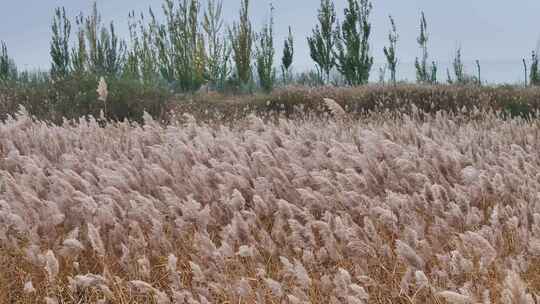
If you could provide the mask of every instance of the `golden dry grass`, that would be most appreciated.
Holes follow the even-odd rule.
[[[0,303],[391,303],[538,303],[537,293],[540,288],[540,191],[539,124],[515,118],[507,120],[483,111],[474,118],[461,114],[372,114],[359,119],[344,117],[338,120],[325,117],[292,120],[281,118],[270,124],[253,115],[231,127],[215,122],[209,126],[186,115],[184,121],[163,126],[146,116],[144,126],[126,123],[111,123],[101,127],[94,120],[56,126],[34,121],[24,113],[0,125]]]

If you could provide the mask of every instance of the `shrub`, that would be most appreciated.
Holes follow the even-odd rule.
[[[29,84],[21,83],[16,84],[0,85],[0,101],[1,111],[5,120],[7,114],[14,114],[20,105],[24,106],[29,113],[40,119],[60,123],[64,117],[68,119],[77,119],[88,114],[98,118],[102,109],[107,119],[120,120],[128,119],[141,122],[144,110],[148,112],[155,117],[166,118],[167,110],[167,102],[171,95],[163,85],[145,85],[130,79],[107,78],[109,94],[106,107],[103,101],[99,101],[96,90],[99,78],[89,75],[85,75],[81,77],[74,76],[57,80],[53,82],[48,80]]]
[[[388,111],[396,115],[400,113],[410,113],[413,105],[421,111],[432,114],[440,110],[457,114],[462,111],[474,112],[474,108],[489,111],[499,111],[511,116],[531,117],[536,115],[536,111],[540,111],[540,89],[535,87],[525,88],[519,88],[511,86],[503,86],[495,87],[432,85],[398,85],[389,87],[378,85],[370,85],[353,88],[319,87],[288,87],[276,90],[270,94],[261,94],[247,97],[220,95],[210,97],[206,95],[177,99],[175,103],[176,111],[180,113],[190,113],[200,119],[207,120],[219,117],[229,121],[234,121],[243,117],[248,113],[253,112],[265,117],[281,114],[290,117],[301,115],[321,115],[327,112],[320,106],[324,98],[330,98],[335,100],[348,112],[358,116],[373,112],[384,112]]]

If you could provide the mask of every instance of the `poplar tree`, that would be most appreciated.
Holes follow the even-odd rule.
[[[128,12],[128,29],[129,33],[130,41],[129,47],[126,54],[126,60],[125,65],[123,71],[123,77],[130,79],[140,80],[139,61],[137,54],[140,47],[140,43],[138,34],[137,29],[137,22],[135,18],[135,11]]]
[[[475,84],[476,85],[481,85],[480,74],[480,64],[478,60],[476,60],[477,71],[477,75],[471,75],[466,73],[465,68],[462,58],[461,46],[456,51],[456,53],[453,61],[454,79],[450,76],[450,72],[447,70],[448,83],[452,84],[465,85]]]
[[[310,51],[310,55],[316,64],[318,72],[324,76],[323,82],[330,83],[330,73],[336,64],[336,59],[334,55],[334,49],[336,42],[337,31],[335,28],[336,21],[335,4],[330,0],[321,0],[320,7],[318,13],[318,20],[319,22],[312,31],[312,35],[307,38]]]
[[[159,26],[153,10],[149,8],[150,23],[146,24],[144,22],[144,16],[142,13],[139,22],[139,30],[140,36],[139,49],[137,50],[137,54],[139,66],[139,70],[143,83],[155,83],[159,78],[159,73],[157,57],[157,51],[155,41],[156,34]]]
[[[527,63],[525,58],[522,58],[522,61],[524,69],[524,84],[526,88],[528,85],[528,76],[529,78],[527,67]]]
[[[117,77],[121,74],[125,61],[126,49],[127,49],[125,41],[121,40],[118,36],[115,29],[114,23],[110,22],[108,30],[106,27],[102,27],[100,35],[100,42],[104,58],[102,70],[103,69],[106,75]]]
[[[275,52],[273,40],[273,28],[274,24],[273,13],[274,8],[271,5],[270,14],[270,20],[264,25],[262,30],[258,36],[258,44],[256,48],[256,59],[257,71],[261,88],[266,92],[270,92],[273,88],[275,81],[275,77],[276,73],[273,65]]]
[[[348,7],[344,9],[344,15],[345,19],[339,31],[337,31],[336,44],[336,50],[337,68],[344,77],[348,85],[359,85],[368,83],[370,73],[373,63],[373,58],[370,54],[369,38],[371,33],[371,25],[369,18],[372,8],[372,3],[368,0],[348,0]]]
[[[17,76],[17,69],[13,59],[9,56],[7,46],[4,41],[0,41],[0,82],[7,81],[16,80]]]
[[[204,31],[207,43],[207,62],[205,72],[205,76],[212,88],[221,90],[225,88],[225,83],[230,74],[231,70],[230,65],[231,47],[228,41],[222,37],[223,23],[222,10],[223,4],[221,0],[209,0],[204,13],[202,26]]]
[[[283,53],[282,58],[282,64],[281,66],[283,81],[286,85],[292,80],[291,69],[294,57],[294,43],[292,31],[291,27],[289,25],[288,32],[288,37],[284,41]]]
[[[419,60],[418,56],[415,60],[415,64],[417,79],[418,83],[426,83],[433,84],[437,82],[437,64],[433,61],[430,66],[428,63],[428,58],[429,56],[427,46],[429,38],[427,30],[427,23],[424,12],[422,12],[420,22],[420,33],[417,42],[422,50],[422,58]]]
[[[540,85],[540,78],[539,61],[537,53],[534,50],[532,53],[532,57],[530,69],[530,82],[529,80],[530,85],[535,86],[536,86]]]
[[[462,61],[461,51],[461,47],[460,47],[456,50],[456,54],[453,62],[453,66],[455,78],[455,82],[458,84],[464,84],[466,81],[466,77],[464,69],[464,65]]]
[[[200,4],[198,0],[184,0],[178,1],[175,7],[173,0],[166,0],[163,6],[163,10],[165,17],[165,23],[157,25],[154,41],[157,55],[157,61],[161,75],[166,80],[173,85],[183,91],[196,91],[204,82],[204,70],[206,57],[205,52],[205,48],[203,35],[199,27],[199,16]]]
[[[235,64],[235,70],[236,74],[235,76],[241,86],[248,86],[252,80],[252,71],[253,41],[254,35],[249,17],[249,0],[242,0],[241,5],[238,22],[234,22],[232,28],[229,28],[229,36],[232,46],[233,59]]]
[[[94,74],[103,73],[102,66],[103,68],[104,55],[101,48],[99,38],[99,27],[101,24],[101,17],[97,9],[97,5],[94,1],[91,15],[85,18],[84,23],[84,33],[87,43],[87,52],[88,56],[87,58],[88,62],[87,65],[90,72]]]
[[[399,38],[395,22],[392,16],[389,16],[390,23],[391,25],[391,29],[388,35],[389,45],[387,48],[386,45],[383,49],[384,54],[386,58],[387,62],[388,69],[390,70],[390,76],[392,84],[396,85],[396,72],[398,60],[396,53],[397,42]]]
[[[69,20],[66,16],[66,12],[64,7],[55,9],[55,14],[51,28],[52,30],[52,39],[50,45],[50,53],[52,61],[51,68],[51,75],[53,79],[62,79],[69,75],[71,67],[71,63],[69,43],[71,31],[71,24]]]
[[[76,25],[78,26],[77,39],[77,44],[71,53],[71,63],[74,74],[81,75],[87,73],[95,75],[106,75],[112,77],[117,77],[121,74],[125,60],[126,45],[124,41],[120,40],[116,33],[115,27],[112,21],[108,27],[102,25],[101,20],[101,16],[98,11],[96,2],[94,2],[91,15],[85,18],[82,12],[76,19]]]
[[[77,43],[75,47],[71,51],[71,62],[72,70],[74,75],[79,78],[83,76],[87,71],[87,64],[88,58],[87,47],[85,37],[85,33],[83,25],[84,23],[84,17],[81,12],[76,18],[75,22],[78,28],[77,33]]]
[[[482,84],[481,71],[481,67],[480,62],[481,61],[477,60],[474,62],[476,63],[477,71],[477,82],[480,87]]]

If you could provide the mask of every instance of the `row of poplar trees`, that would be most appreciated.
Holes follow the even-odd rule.
[[[238,18],[231,26],[225,26],[222,14],[223,4],[221,0],[209,0],[203,9],[199,0],[164,0],[163,9],[164,21],[160,23],[151,9],[146,14],[129,13],[129,43],[118,38],[113,23],[103,25],[95,3],[90,16],[78,15],[76,19],[75,44],[70,45],[71,25],[64,8],[56,9],[52,27],[51,55],[52,59],[51,75],[54,80],[69,77],[80,77],[86,74],[105,75],[109,77],[121,77],[138,80],[146,84],[164,82],[181,91],[194,91],[206,84],[212,89],[221,90],[233,86],[242,91],[252,91],[257,85],[265,91],[271,91],[277,82],[277,72],[274,66],[275,51],[274,40],[274,9],[270,5],[270,16],[259,32],[255,32],[249,17],[250,0],[242,0]],[[344,22],[338,25],[333,0],[321,0],[317,23],[311,36],[307,38],[311,57],[316,62],[318,82],[330,83],[331,73],[335,68],[343,77],[347,85],[359,85],[367,83],[373,63],[369,41],[371,31],[370,14],[373,6],[369,0],[348,0],[348,5],[344,10]],[[283,53],[281,57],[281,81],[286,84],[293,81],[292,65],[294,57],[294,43],[292,30],[289,26],[288,35],[283,44]],[[397,63],[396,48],[398,37],[394,20],[390,17],[392,29],[389,35],[389,46],[384,48],[392,80],[395,84]],[[429,83],[430,72],[426,71],[427,49],[427,37],[422,26],[422,33],[419,41],[424,47],[424,55],[417,64],[419,79]]]
[[[318,16],[318,23],[308,38],[308,43],[311,57],[315,62],[322,82],[327,83],[331,82],[331,73],[335,68],[342,75],[347,85],[360,85],[368,83],[370,74],[373,64],[369,41],[373,25],[368,21],[373,7],[370,0],[349,0],[345,9],[342,24],[338,23],[334,4],[332,0],[321,0]],[[420,25],[420,34],[417,41],[422,51],[422,57],[415,60],[417,79],[418,83],[436,83],[437,66],[434,62],[428,63],[428,57],[427,45],[428,41],[427,24],[424,14],[422,13]],[[385,66],[390,72],[390,81],[396,84],[396,73],[398,61],[396,50],[399,37],[394,19],[389,15],[391,28],[388,37],[388,46],[384,47],[383,51],[387,62]]]
[[[71,43],[72,25],[63,8],[57,8],[52,25],[52,38],[50,50],[52,60],[51,75],[52,79],[63,79],[67,77],[80,77],[86,74],[104,75],[108,77],[120,77],[137,80],[146,84],[161,82],[171,85],[179,91],[195,91],[206,85],[213,90],[222,90],[227,86],[236,87],[242,90],[252,90],[257,84],[266,91],[271,91],[276,82],[274,35],[273,7],[270,8],[270,17],[259,33],[254,31],[248,15],[250,0],[242,0],[238,19],[230,26],[225,26],[222,14],[223,0],[208,0],[203,8],[198,0],[164,0],[163,8],[164,20],[159,22],[151,8],[146,15],[129,12],[129,43],[116,36],[114,22],[104,26],[95,3],[90,16],[78,15],[75,21],[75,43]],[[281,71],[283,80],[290,79],[294,50],[292,31],[289,27],[289,35],[284,42]]]
[[[158,20],[151,8],[146,14],[129,13],[129,40],[124,40],[117,36],[114,23],[104,24],[95,3],[89,16],[77,14],[73,25],[64,8],[56,8],[52,24],[52,37],[50,45],[51,65],[50,78],[53,82],[89,76],[128,79],[150,85],[165,84],[178,91],[188,92],[197,90],[206,85],[213,90],[236,89],[240,91],[253,91],[257,86],[265,91],[271,91],[278,81],[274,60],[275,56],[274,35],[274,8],[270,5],[270,16],[260,31],[255,32],[249,17],[250,0],[242,0],[238,18],[230,27],[225,25],[222,13],[223,0],[208,0],[203,8],[199,0],[164,0],[163,7],[164,20]],[[372,29],[369,19],[373,7],[370,0],[347,0],[341,24],[338,20],[333,0],[321,0],[318,12],[318,23],[307,40],[311,56],[317,67],[316,81],[321,84],[331,83],[331,73],[337,70],[347,85],[361,85],[368,83],[373,63],[373,57],[369,42]],[[420,31],[417,41],[422,53],[415,61],[417,83],[437,84],[437,64],[429,60],[428,47],[429,38],[426,18],[422,11],[420,22]],[[390,15],[390,30],[388,36],[388,44],[383,50],[386,60],[385,70],[390,70],[390,81],[395,84],[398,60],[396,50],[399,37],[394,20]],[[286,85],[294,80],[292,69],[294,54],[294,41],[291,27],[288,27],[288,35],[283,43],[280,71],[281,81]],[[477,60],[477,76],[465,75],[461,58],[461,49],[458,49],[453,63],[454,78],[447,69],[448,83],[461,83],[480,82],[480,65]],[[2,42],[0,46],[0,81],[17,77],[17,67],[7,54],[7,46]],[[530,84],[540,84],[540,71],[537,54],[533,53],[530,69]],[[525,71],[527,77],[527,66],[524,60]]]
[[[308,38],[308,43],[311,57],[316,64],[318,74],[322,83],[331,83],[331,74],[335,69],[342,75],[347,85],[360,85],[368,83],[370,74],[373,64],[369,41],[372,28],[369,18],[373,7],[370,0],[349,0],[345,9],[342,24],[338,23],[334,3],[330,0],[321,0],[318,16],[318,23]],[[421,51],[421,56],[415,59],[416,79],[419,84],[437,84],[438,63],[429,60],[428,44],[429,40],[428,25],[424,12],[422,12],[420,18],[419,35],[416,40]],[[452,64],[452,73],[447,68],[447,84],[482,84],[480,62],[476,59],[476,75],[470,75],[465,72],[461,48],[457,48]],[[390,72],[390,82],[395,84],[398,60],[396,50],[399,37],[394,19],[389,15],[390,26],[391,26],[388,36],[388,45],[383,48],[386,62],[381,74],[383,75],[387,68]],[[531,85],[540,85],[540,69],[538,51],[532,53],[530,71],[525,58],[523,60],[526,86],[528,78]]]

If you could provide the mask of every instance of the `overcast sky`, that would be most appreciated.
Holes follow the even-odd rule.
[[[414,58],[420,54],[416,41],[420,11],[425,11],[430,35],[429,49],[431,57],[442,65],[439,74],[439,79],[446,78],[446,66],[451,60],[457,46],[461,46],[464,59],[467,63],[466,69],[473,72],[473,62],[477,59],[481,60],[483,77],[492,82],[516,82],[523,81],[523,71],[520,63],[522,58],[530,56],[530,52],[537,47],[537,42],[540,37],[540,29],[538,16],[540,12],[540,0],[515,0],[510,2],[499,0],[373,0],[374,7],[372,16],[373,32],[371,40],[373,54],[377,63],[384,62],[382,49],[386,44],[389,27],[388,14],[394,15],[400,37],[398,48],[399,63],[398,70],[398,78],[414,79]],[[49,55],[50,25],[54,9],[58,6],[65,6],[69,15],[73,17],[80,11],[89,12],[92,0],[0,0],[0,40],[6,41],[11,54],[20,68],[49,68]],[[304,70],[313,66],[309,54],[305,37],[309,34],[315,22],[320,0],[272,0],[275,10],[276,52],[281,53],[282,42],[288,26],[292,26],[295,35],[296,49],[295,70]],[[127,34],[127,15],[129,10],[144,11],[150,6],[159,12],[162,0],[102,0],[97,3],[105,21],[114,20],[123,35]],[[252,0],[250,11],[253,24],[256,29],[260,29],[268,16],[269,0]],[[229,24],[237,17],[240,0],[224,0],[225,19]],[[347,0],[334,0],[340,20]]]

